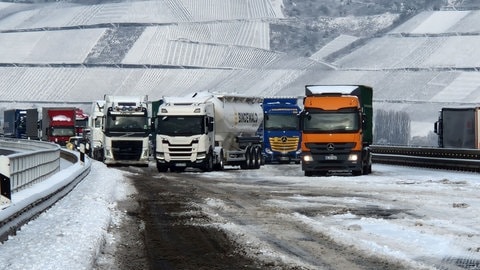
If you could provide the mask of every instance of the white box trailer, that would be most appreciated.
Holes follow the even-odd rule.
[[[165,97],[162,104],[159,108],[155,124],[156,139],[155,156],[158,172],[173,171],[182,171],[188,167],[200,168],[204,171],[222,170],[224,165],[239,166],[243,169],[258,169],[262,163],[262,136],[258,132],[263,120],[262,98],[237,95],[229,95],[215,94],[208,92],[200,92],[188,97]]]
[[[480,149],[480,107],[471,107],[469,108],[442,108],[439,114],[439,118],[434,126],[434,130],[438,137],[438,145],[442,148],[455,148],[476,149]]]

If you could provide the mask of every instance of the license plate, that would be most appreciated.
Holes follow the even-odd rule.
[[[176,163],[175,166],[178,167],[186,167],[186,163]]]
[[[333,155],[328,155],[330,156],[325,156],[325,160],[337,160],[337,156]]]

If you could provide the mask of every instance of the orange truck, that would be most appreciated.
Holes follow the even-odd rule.
[[[329,173],[350,172],[354,175],[371,174],[371,152],[369,147],[372,143],[373,137],[373,114],[372,101],[373,91],[371,87],[362,85],[307,85],[305,88],[304,109],[301,114],[302,146],[302,169],[306,176],[319,175],[325,175]]]

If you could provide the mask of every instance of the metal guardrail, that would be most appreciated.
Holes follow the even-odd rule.
[[[0,141],[0,148],[4,148],[16,151],[14,154],[7,155],[7,159],[2,159],[4,163],[8,161],[8,165],[2,164],[0,166],[8,166],[10,169],[10,184],[11,192],[15,192],[28,187],[47,178],[56,173],[60,170],[60,154],[61,150],[59,145],[46,142],[30,140],[16,139],[10,139],[2,138]]]
[[[375,163],[379,163],[408,166],[445,169],[463,171],[480,172],[480,150],[472,149],[433,148],[423,147],[384,146],[377,145],[371,146],[372,154],[372,161]]]
[[[0,148],[7,148],[16,150],[14,154],[10,154],[6,156],[0,156],[0,171],[5,171],[12,172],[12,175],[17,177],[16,183],[12,184],[12,188],[15,192],[11,196],[11,202],[7,202],[3,209],[0,201],[0,242],[6,240],[8,235],[16,232],[21,226],[68,194],[90,171],[91,165],[90,160],[81,153],[61,148],[57,145],[50,143],[36,141],[20,140],[6,140],[0,139]],[[60,159],[72,164],[63,170],[60,167]],[[4,184],[2,176],[2,184]]]

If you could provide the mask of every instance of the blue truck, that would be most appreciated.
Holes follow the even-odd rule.
[[[3,136],[8,138],[29,139],[39,140],[38,119],[38,109],[9,109],[4,111],[4,115]]]
[[[4,121],[3,132],[5,137],[14,138],[24,138],[26,131],[26,125],[27,111],[19,109],[4,110]]]
[[[289,163],[294,162],[300,164],[301,144],[301,133],[299,123],[299,115],[303,108],[303,97],[266,97],[263,101],[264,120],[263,129],[263,152],[265,163]]]

